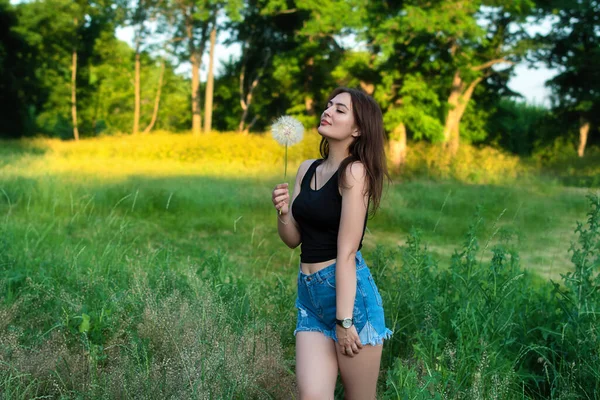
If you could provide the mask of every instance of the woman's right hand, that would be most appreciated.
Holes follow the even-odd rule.
[[[275,207],[282,215],[289,213],[289,201],[290,197],[289,196],[288,183],[277,184],[272,193],[272,200]]]

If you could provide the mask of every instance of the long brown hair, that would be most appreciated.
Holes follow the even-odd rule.
[[[355,123],[361,133],[349,146],[350,155],[341,162],[338,172],[339,178],[338,180],[340,187],[345,187],[346,179],[344,172],[349,164],[359,161],[364,165],[367,177],[367,187],[369,202],[372,206],[370,214],[374,215],[379,206],[382,195],[384,177],[390,180],[387,170],[385,152],[385,135],[382,112],[379,106],[373,98],[361,90],[343,87],[339,87],[334,90],[329,97],[329,101],[341,93],[347,93],[351,96],[352,106]],[[329,146],[327,140],[323,137],[320,144],[320,151],[322,158],[326,159],[329,154]]]

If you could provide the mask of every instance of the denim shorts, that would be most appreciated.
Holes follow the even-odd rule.
[[[335,278],[336,264],[334,263],[308,276],[300,270],[298,276],[298,295],[295,305],[298,310],[295,334],[301,331],[313,331],[320,332],[337,342],[336,331],[336,282]],[[385,326],[384,311],[382,305],[382,299],[370,271],[359,250],[355,257],[357,283],[353,314],[354,324],[363,345],[377,345],[382,344],[384,339],[389,339],[393,332]]]

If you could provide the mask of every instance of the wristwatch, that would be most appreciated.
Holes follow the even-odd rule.
[[[353,318],[345,318],[341,320],[336,318],[336,323],[342,327],[346,329],[350,328],[353,324]]]

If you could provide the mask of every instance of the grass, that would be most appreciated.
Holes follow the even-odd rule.
[[[189,135],[164,135],[91,139],[77,143],[38,139],[4,143],[0,149],[0,290],[2,318],[0,385],[9,398],[29,398],[37,396],[89,397],[266,398],[290,398],[294,394],[293,359],[294,299],[299,249],[288,250],[276,235],[276,216],[270,204],[271,188],[281,180],[283,151],[267,137],[220,136],[216,134],[196,139]],[[453,271],[452,256],[460,248],[476,213],[483,221],[478,232],[481,250],[476,256],[482,264],[491,259],[506,235],[517,238],[511,243],[524,269],[532,273],[540,286],[548,278],[557,279],[572,268],[568,251],[576,226],[588,210],[587,189],[560,186],[544,178],[517,175],[513,180],[489,179],[497,184],[476,184],[454,180],[396,178],[387,190],[379,213],[369,223],[363,252],[368,263],[390,266],[375,277],[387,295],[388,315],[398,332],[405,325],[394,316],[405,298],[392,298],[395,278],[387,273],[402,274],[402,250],[416,227],[439,271]],[[395,366],[400,353],[397,348],[404,338],[386,347],[380,393],[387,393],[387,370],[422,383],[422,377],[412,368]],[[290,149],[290,172],[304,159],[317,157],[318,138],[309,134],[303,143]]]

